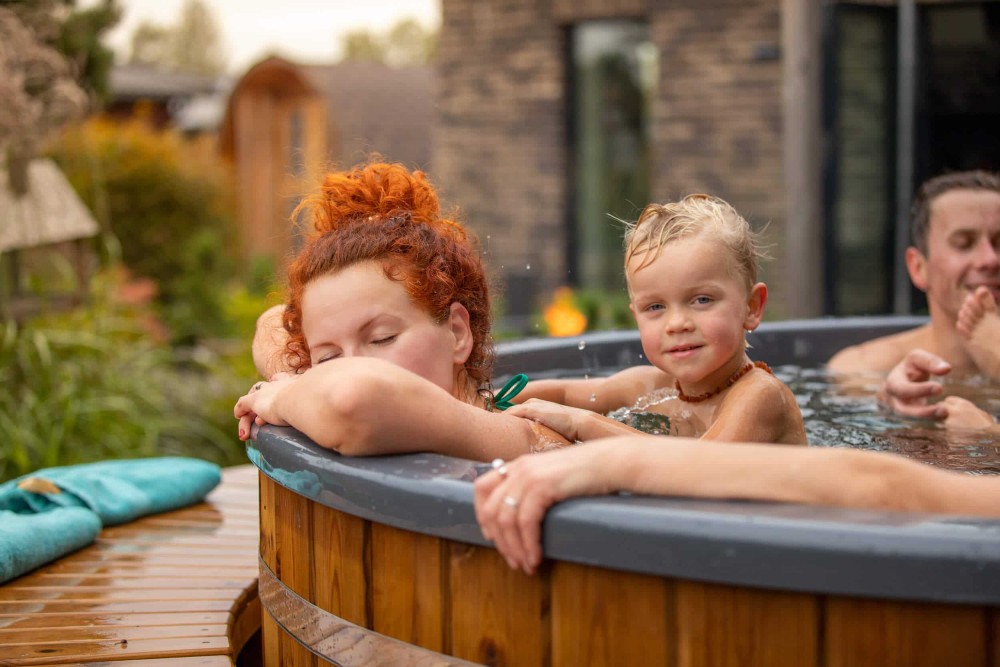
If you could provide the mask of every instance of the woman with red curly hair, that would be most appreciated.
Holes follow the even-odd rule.
[[[319,193],[304,201],[296,211],[310,214],[312,228],[301,251],[289,266],[287,304],[262,316],[254,349],[255,362],[270,382],[258,383],[234,406],[241,440],[249,438],[251,423],[294,426],[320,445],[351,456],[427,450],[481,460],[515,455],[567,443],[564,439],[534,422],[493,411],[490,383],[494,355],[490,333],[490,304],[486,274],[474,241],[459,223],[441,214],[438,197],[423,173],[396,164],[372,163],[326,176]],[[280,329],[270,323],[280,319]]]

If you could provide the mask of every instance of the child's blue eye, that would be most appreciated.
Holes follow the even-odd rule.
[[[658,303],[654,303],[646,307],[647,312],[648,311],[658,311],[663,309],[663,305]]]
[[[697,304],[702,305],[706,305],[712,302],[712,298],[708,296],[702,295],[695,298],[694,301]]]

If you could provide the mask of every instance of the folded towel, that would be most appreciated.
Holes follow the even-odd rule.
[[[218,465],[196,459],[177,457],[107,461],[46,469],[0,484],[0,583],[92,542],[101,527],[128,522],[145,515],[183,507],[201,500],[222,479]]]
[[[0,583],[89,544],[94,541],[101,529],[101,521],[93,512],[82,508],[56,508],[50,511],[35,515],[18,514],[10,511],[0,511]]]

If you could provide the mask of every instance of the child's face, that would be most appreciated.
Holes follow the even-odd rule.
[[[678,379],[688,395],[713,390],[743,365],[745,358],[745,332],[759,326],[767,289],[761,282],[748,291],[745,279],[733,266],[734,260],[728,250],[714,239],[695,236],[673,241],[662,247],[659,256],[641,269],[643,256],[634,257],[627,267],[632,312],[636,318],[644,351],[651,363]]]
[[[375,357],[388,361],[422,376],[449,392],[453,391],[457,369],[465,363],[471,349],[467,315],[462,317],[463,307],[454,303],[450,317],[440,324],[413,302],[401,283],[387,278],[380,262],[362,262],[313,280],[304,289],[302,300],[302,327],[313,366],[338,357]]]

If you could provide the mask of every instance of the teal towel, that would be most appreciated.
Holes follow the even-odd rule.
[[[101,520],[92,512],[82,508],[57,508],[41,514],[29,515],[0,510],[0,582],[10,579],[93,542],[101,530]]]
[[[146,515],[183,507],[199,501],[220,482],[221,474],[218,465],[196,459],[177,457],[162,457],[149,459],[117,460],[44,469],[0,485],[0,583],[92,542],[101,527],[124,523]],[[60,488],[60,493],[34,492],[17,487],[26,478],[45,480]],[[84,512],[90,517],[86,522],[80,519]]]

